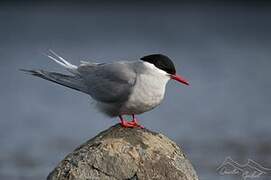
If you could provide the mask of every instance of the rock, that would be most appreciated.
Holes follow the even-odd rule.
[[[46,180],[110,180],[148,180],[152,179],[163,180],[199,180],[191,164],[177,144],[172,141],[163,135],[146,129],[136,128],[124,128],[119,125],[115,125],[86,142],[76,149],[61,161],[59,165],[51,172]]]

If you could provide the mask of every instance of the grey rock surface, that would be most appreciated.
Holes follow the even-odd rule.
[[[55,169],[51,172],[47,178],[47,180],[124,180],[148,180],[152,179],[163,180],[199,180],[191,164],[177,144],[172,141],[160,133],[156,133],[146,129],[136,128],[124,128],[119,125],[115,125],[94,137],[76,149],[61,161]]]

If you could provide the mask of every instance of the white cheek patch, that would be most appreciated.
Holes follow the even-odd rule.
[[[154,71],[160,73],[158,74],[162,74],[168,76],[168,73],[158,68],[153,64],[145,61],[142,61],[144,65],[148,68],[153,70]]]

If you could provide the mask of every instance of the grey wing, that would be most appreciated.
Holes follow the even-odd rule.
[[[125,101],[128,99],[134,85],[136,81],[136,72],[134,71],[134,67],[132,63],[126,62],[116,62],[116,63],[88,64],[87,63],[83,64],[77,69],[84,81],[88,89],[88,94],[94,99],[98,101],[109,103],[117,103]]]

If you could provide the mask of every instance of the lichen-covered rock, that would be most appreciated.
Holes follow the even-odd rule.
[[[79,147],[66,157],[49,175],[47,179],[50,180],[126,180],[149,180],[153,179],[160,180],[198,180],[197,176],[191,164],[177,144],[172,141],[163,135],[158,133],[152,132],[146,129],[136,128],[124,128],[119,125],[116,125],[101,133],[92,139],[91,139]]]

